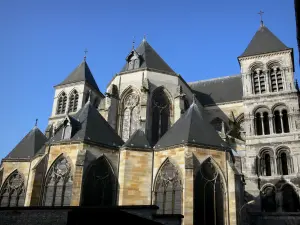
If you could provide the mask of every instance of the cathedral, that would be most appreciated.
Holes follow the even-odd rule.
[[[81,207],[98,207],[137,206],[141,207],[158,206],[151,219],[163,218],[181,215],[181,224],[187,225],[198,224],[211,225],[266,224],[258,222],[264,219],[264,215],[296,215],[300,210],[299,194],[300,190],[300,132],[299,89],[294,77],[294,56],[293,49],[288,47],[262,23],[244,51],[237,59],[240,66],[240,74],[213,79],[188,82],[170,67],[144,38],[137,48],[132,47],[120,72],[113,77],[102,94],[87,63],[86,58],[60,83],[55,86],[52,110],[45,133],[35,126],[0,163],[0,216],[2,208],[15,207]]]

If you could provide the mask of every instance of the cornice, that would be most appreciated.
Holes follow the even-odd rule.
[[[259,59],[267,57],[279,55],[283,55],[288,53],[292,53],[293,51],[293,50],[291,47],[290,49],[282,51],[268,53],[256,55],[251,56],[239,57],[238,58],[239,61],[244,61],[254,59]]]

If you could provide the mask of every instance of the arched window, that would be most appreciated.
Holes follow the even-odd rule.
[[[131,135],[138,129],[139,123],[139,95],[134,92],[129,93],[124,99],[122,107],[122,125],[121,134],[122,138],[124,141],[128,140]]]
[[[159,139],[159,138],[163,136],[169,128],[170,124],[170,106],[171,108],[170,102],[163,89],[164,88],[159,88],[158,90],[157,88],[153,94],[152,101],[152,144],[156,143]]]
[[[287,149],[283,148],[279,150],[278,149],[277,156],[277,170],[278,174],[283,175],[287,175],[292,173],[293,172],[292,159]]]
[[[70,95],[69,99],[69,103],[68,112],[76,112],[78,107],[78,102],[79,96],[77,91],[75,89]]]
[[[274,129],[275,133],[286,133],[290,132],[289,125],[288,113],[286,108],[284,105],[280,105],[276,107],[275,107],[273,111],[274,117],[273,116]]]
[[[258,169],[259,167],[259,175],[266,176],[271,176],[272,174],[273,169],[274,165],[274,159],[273,154],[271,150],[265,149],[267,150],[262,151],[261,156],[260,154]]]
[[[194,224],[208,224],[225,225],[225,214],[226,208],[225,185],[222,181],[221,175],[213,164],[210,158],[204,162],[202,164],[199,170],[196,174],[194,185]]]
[[[110,206],[115,204],[116,188],[116,179],[113,173],[112,169],[107,160],[107,159],[103,156],[92,162],[87,171],[84,182],[83,187],[83,206]]]
[[[72,191],[72,185],[73,183],[71,173],[71,166],[69,162],[65,157],[62,156],[56,160],[50,168],[47,175],[45,183],[43,205],[46,206],[69,206],[71,201]]]
[[[245,140],[246,136],[245,123],[244,117],[242,117],[242,118],[238,120],[239,130],[239,135],[242,140]]]
[[[255,123],[256,135],[269,135],[270,133],[269,115],[268,110],[264,108],[261,108],[257,110],[255,114]]]
[[[256,69],[252,71],[253,83],[253,87],[255,95],[256,94],[261,94],[266,92],[266,86],[265,79],[266,81],[265,75],[261,69]]]
[[[154,197],[155,205],[159,206],[158,213],[161,214],[181,214],[182,200],[182,182],[179,170],[167,159],[161,168],[157,175],[155,184],[154,193]]]
[[[57,101],[57,105],[56,114],[64,114],[66,111],[67,97],[65,93],[66,92],[62,92],[59,96]]]
[[[9,176],[4,183],[0,191],[0,206],[3,207],[17,207],[24,206],[25,200],[25,194],[24,179],[22,175],[16,170],[11,174]]]
[[[281,190],[282,194],[282,211],[285,212],[299,212],[300,210],[299,198],[297,194],[292,186],[288,184],[285,184],[282,188]]]
[[[223,120],[218,117],[216,118],[215,118],[211,121],[211,125],[215,128],[215,130],[220,132],[222,131],[223,121]]]
[[[261,204],[263,213],[264,212],[276,212],[276,208],[275,187],[271,186],[267,186],[262,190],[260,194],[261,198]]]
[[[283,89],[283,85],[282,72],[279,67],[275,66],[271,68],[270,69],[270,73],[271,87],[271,91],[274,92],[282,91]]]

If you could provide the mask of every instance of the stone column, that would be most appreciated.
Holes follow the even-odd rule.
[[[182,90],[182,86],[179,85],[177,88],[176,95],[174,101],[174,124],[181,116],[181,115],[184,111],[184,99],[185,95]]]
[[[112,84],[107,93],[105,93],[106,95],[106,107],[105,107],[107,111],[107,120],[113,129],[117,130],[117,123],[118,119],[117,119],[119,104],[119,100],[118,89],[116,85]]]
[[[282,112],[280,112],[280,116],[281,128],[282,132],[280,133],[284,133],[284,129],[282,115],[283,117]]]
[[[264,121],[263,114],[261,114],[260,118],[261,117],[262,132],[262,135],[265,135],[265,130]]]
[[[269,80],[270,76],[270,72],[271,71],[267,70],[265,72],[265,78],[266,90],[267,94],[269,92],[271,92],[270,87],[270,82],[269,84],[270,78]]]
[[[140,129],[144,131],[146,135],[147,132],[146,129],[147,114],[147,110],[149,94],[149,82],[147,78],[144,78],[142,82],[141,91],[141,102],[140,121]]]
[[[270,134],[273,134],[274,133],[273,124],[273,114],[270,114],[269,117],[269,122],[270,130]]]
[[[84,163],[86,155],[86,150],[79,150],[78,153],[76,161],[74,175],[73,180],[72,193],[71,202],[71,206],[79,206],[80,204],[82,188],[82,183],[83,173]]]

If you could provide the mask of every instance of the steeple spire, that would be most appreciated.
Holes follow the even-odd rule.
[[[260,10],[260,12],[258,13],[260,16],[260,24],[262,28],[264,25],[263,20],[263,16],[264,12]]]

